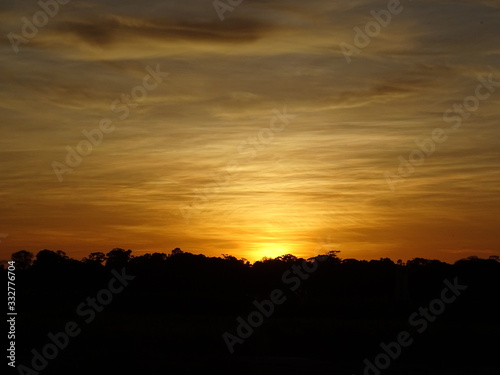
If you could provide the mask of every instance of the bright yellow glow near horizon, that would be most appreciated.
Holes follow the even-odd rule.
[[[228,254],[253,261],[290,253],[302,259],[340,249],[340,258],[409,260],[418,257],[452,262],[471,255],[486,257],[499,254],[500,200],[500,126],[500,74],[499,59],[500,3],[493,1],[409,2],[380,35],[347,61],[340,43],[356,44],[354,28],[386,5],[376,1],[256,1],[237,8],[222,23],[210,2],[146,0],[116,7],[119,2],[90,0],[66,6],[44,29],[15,51],[6,37],[0,47],[1,64],[0,109],[2,136],[0,140],[0,262],[16,251],[62,250],[75,259],[117,248],[131,249],[134,256],[153,252],[170,253],[172,248],[213,257]],[[35,2],[13,1],[0,17],[5,35],[21,31],[22,19],[39,11]]]
[[[254,259],[249,260],[252,261],[260,260],[265,257],[268,258],[275,258],[282,255],[288,254],[291,252],[287,251],[284,247],[276,247],[272,245],[268,245],[270,246],[263,246],[262,250],[257,250],[251,253]]]

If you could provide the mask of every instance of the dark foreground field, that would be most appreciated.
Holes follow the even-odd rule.
[[[370,262],[338,259],[333,253],[314,264],[291,256],[250,265],[233,258],[209,258],[182,253],[171,256],[111,258],[104,266],[97,262],[77,262],[63,257],[40,261],[26,270],[17,269],[16,366],[10,373],[33,374],[198,374],[207,372],[221,374],[394,374],[487,375],[500,374],[498,360],[500,329],[500,263],[495,259],[468,259],[452,264],[417,259],[404,265],[386,259]],[[281,297],[278,304],[272,302],[272,291]],[[228,346],[223,336],[239,341]],[[69,324],[74,337],[63,332]],[[130,277],[121,283],[118,275]],[[249,314],[255,319],[248,325]]]

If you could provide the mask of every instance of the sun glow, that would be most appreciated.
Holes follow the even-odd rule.
[[[269,246],[264,246],[260,249],[255,251],[253,255],[254,255],[255,260],[260,260],[265,257],[270,258],[275,258],[281,255],[284,255],[290,253],[286,248],[282,247],[272,246],[273,245]]]

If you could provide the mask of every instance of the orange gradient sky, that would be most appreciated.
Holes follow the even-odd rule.
[[[401,11],[348,62],[341,51],[341,43],[354,44],[355,29],[375,20],[370,12],[388,9],[385,1],[244,1],[220,20],[211,1],[74,1],[62,6],[16,54],[8,37],[10,32],[22,35],[23,17],[30,19],[40,8],[34,1],[1,2],[5,10],[0,16],[2,38],[0,59],[1,173],[0,259],[7,259],[14,250],[63,250],[77,260],[93,251],[107,252],[116,247],[132,249],[136,255],[148,252],[170,252],[173,248],[214,256],[228,254],[253,260],[288,253],[303,257],[340,249],[342,258],[370,259],[384,257],[403,260],[420,257],[452,261],[472,255],[483,257],[499,255],[500,201],[500,86],[465,115],[459,128],[442,119],[445,112],[475,94],[481,77],[500,82],[500,3],[484,0],[400,2]],[[59,182],[52,163],[65,163],[68,145],[74,149],[104,118],[112,119],[114,129]],[[401,155],[406,161],[418,142],[431,137],[435,128],[445,129],[448,138],[391,189],[384,174],[397,174]],[[149,67],[169,73],[156,88],[146,91],[146,97],[131,104],[126,119],[113,103],[143,84]],[[288,117],[276,118],[286,110]]]

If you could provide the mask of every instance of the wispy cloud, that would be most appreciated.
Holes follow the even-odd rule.
[[[330,235],[345,257],[435,257],[449,260],[472,254],[498,253],[499,165],[498,124],[500,93],[492,95],[395,193],[386,188],[383,172],[397,166],[398,155],[406,155],[436,127],[443,127],[443,112],[474,91],[478,76],[490,73],[500,81],[499,56],[500,7],[493,1],[434,1],[404,2],[405,9],[348,65],[338,44],[352,41],[355,26],[364,25],[382,5],[374,1],[247,1],[220,21],[210,1],[175,2],[150,0],[139,3],[112,0],[108,2],[70,2],[16,55],[6,37],[0,42],[2,75],[0,87],[1,136],[0,140],[2,216],[0,230],[10,235],[1,248],[6,254],[14,250],[47,248],[62,249],[79,256],[95,250],[123,246],[142,251],[182,249],[216,255],[228,252],[254,259],[274,248],[313,256],[318,239]],[[84,129],[96,128],[101,118],[115,116],[111,103],[142,81],[145,67],[160,64],[171,75],[124,121],[60,185],[50,165],[65,155],[65,146],[77,144]],[[177,209],[186,204],[234,158],[242,144],[269,124],[274,108],[286,108],[298,117],[253,158],[241,164],[241,169],[188,225]],[[9,3],[0,17],[2,35],[20,31],[22,16],[28,17],[38,9],[35,3]]]

